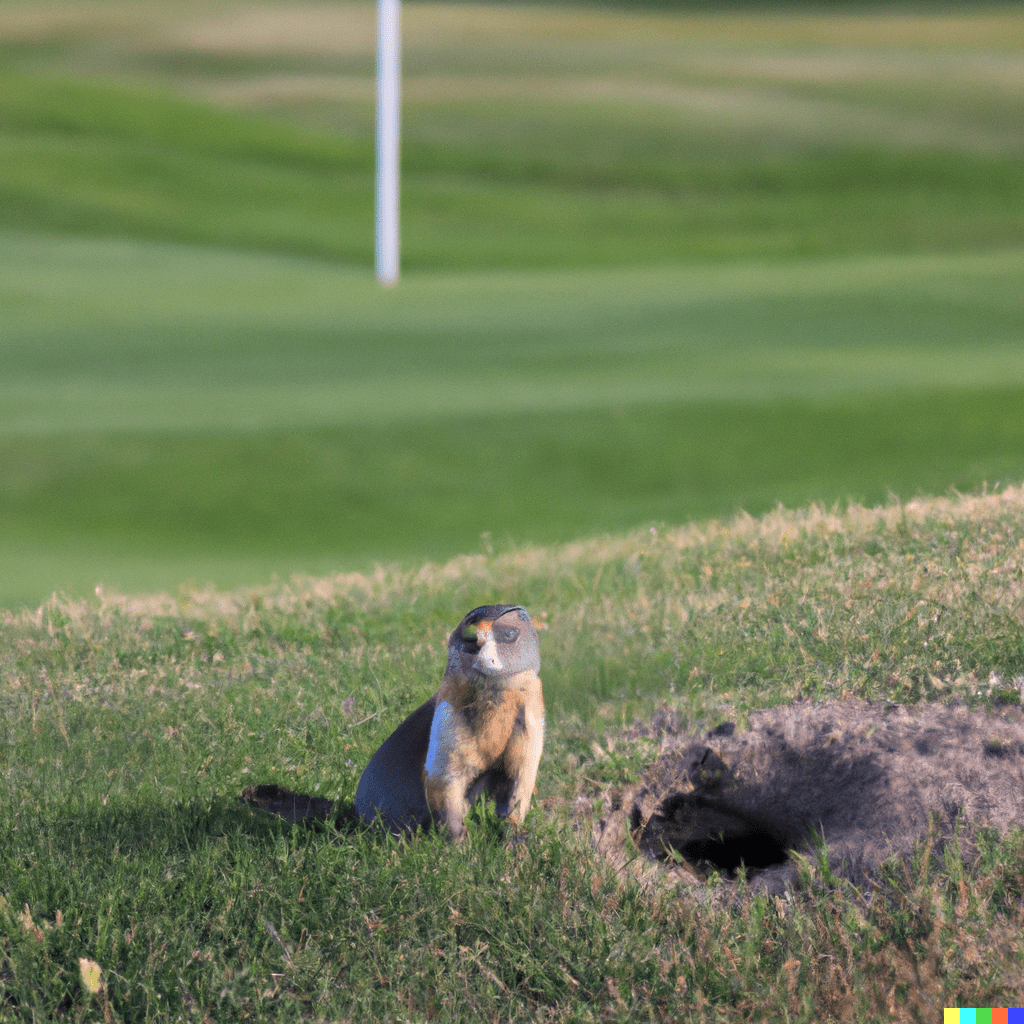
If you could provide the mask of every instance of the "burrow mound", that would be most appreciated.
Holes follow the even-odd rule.
[[[990,714],[961,706],[925,705],[909,706],[843,701],[815,705],[801,702],[752,714],[748,730],[727,723],[701,737],[674,736],[664,720],[639,732],[657,736],[669,747],[645,772],[639,784],[624,791],[612,812],[593,824],[598,846],[615,864],[627,865],[638,847],[648,864],[660,864],[665,881],[697,882],[713,869],[730,878],[742,864],[752,887],[779,893],[798,881],[798,867],[791,850],[816,860],[823,840],[832,872],[859,884],[892,855],[906,855],[935,828],[940,845],[950,838],[960,821],[965,843],[976,826],[990,825],[1002,832],[1024,825],[1024,711],[1018,705]]]

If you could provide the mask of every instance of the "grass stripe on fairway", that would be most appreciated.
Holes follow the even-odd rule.
[[[442,558],[475,548],[486,531],[497,543],[565,540],[654,520],[677,521],[815,500],[874,500],[1024,477],[1024,254],[846,259],[794,265],[502,274],[409,275],[397,291],[384,293],[367,275],[306,260],[166,245],[6,235],[0,253],[12,271],[0,285],[4,327],[0,333],[0,525],[5,537],[0,605],[42,600],[54,587],[87,592],[97,583],[132,589],[173,588],[183,580],[239,585],[298,570],[318,572],[385,559]]]
[[[1024,385],[1012,388],[931,392],[910,389],[829,401],[719,402],[623,405],[524,415],[501,413],[292,431],[171,434],[159,432],[13,436],[0,443],[0,470],[6,536],[68,548],[68,541],[166,559],[195,560],[182,579],[206,573],[244,583],[226,558],[287,573],[290,560],[305,570],[391,558],[446,557],[477,548],[482,532],[499,542],[562,541],[655,520],[677,522],[816,499],[882,502],[890,491],[904,495],[954,486],[961,489],[1024,477]],[[114,579],[101,570],[93,583]]]
[[[901,81],[877,91],[857,80],[845,48],[827,48],[814,59],[839,72],[840,83],[747,81],[751,67],[708,69],[719,48],[692,50],[677,41],[654,69],[637,60],[635,42],[626,39],[612,69],[575,68],[571,46],[561,53],[557,76],[539,75],[531,54],[514,58],[505,77],[489,86],[463,66],[447,86],[433,76],[410,81],[403,146],[403,267],[416,270],[635,265],[691,260],[829,256],[838,253],[975,249],[1018,244],[1024,232],[1017,98],[989,80],[975,53],[957,55],[954,96],[942,100],[950,69],[928,65],[924,97],[919,79],[901,70],[906,54],[875,57]],[[164,68],[150,85],[111,82],[103,64],[92,72],[106,81],[7,72],[0,75],[0,227],[120,235],[304,254],[369,266],[372,262],[372,127],[347,124],[365,102],[326,102],[275,116],[219,110],[169,92]],[[181,83],[189,91],[235,87],[246,66],[205,67],[209,53],[185,59],[201,80]],[[774,66],[779,54],[771,51],[752,58]],[[1019,67],[1009,55],[1004,76],[1012,81]],[[270,80],[282,80],[271,59]]]
[[[0,433],[106,430],[284,429],[490,412],[546,412],[629,403],[825,398],[846,392],[885,389],[1001,386],[1024,381],[1024,251],[964,256],[875,257],[799,264],[493,274],[409,275],[398,291],[384,292],[366,275],[306,260],[163,245],[0,235],[0,263],[11,269],[0,286],[0,353],[5,369],[0,385]]]

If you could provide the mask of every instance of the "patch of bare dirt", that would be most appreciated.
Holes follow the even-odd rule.
[[[1015,705],[991,714],[962,707],[931,704],[912,706],[842,701],[817,704],[799,702],[753,714],[747,730],[727,723],[702,736],[684,736],[670,714],[662,713],[633,733],[660,739],[663,751],[636,786],[626,789],[592,825],[597,846],[612,862],[648,879],[695,884],[713,868],[729,877],[743,864],[752,887],[779,893],[798,881],[798,866],[791,852],[816,860],[823,840],[831,870],[859,885],[890,856],[906,856],[936,828],[940,845],[961,825],[967,846],[973,827],[991,825],[1002,833],[1024,826],[1024,710]]]

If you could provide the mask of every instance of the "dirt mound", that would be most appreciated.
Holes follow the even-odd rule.
[[[599,849],[620,866],[635,860],[637,847],[666,881],[698,882],[712,868],[730,876],[742,863],[752,886],[778,892],[797,881],[797,867],[790,850],[813,858],[823,839],[832,871],[859,884],[891,855],[907,855],[935,822],[940,844],[950,837],[959,820],[964,826],[992,825],[1001,832],[1024,825],[1024,711],[1018,705],[989,714],[959,706],[929,705],[907,706],[847,701],[820,704],[798,703],[753,714],[748,729],[742,731],[728,722],[700,738],[674,734],[673,724],[665,715],[633,734],[658,737],[665,750],[636,786],[624,791],[613,812],[593,825]]]

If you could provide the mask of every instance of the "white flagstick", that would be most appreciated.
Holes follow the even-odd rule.
[[[395,286],[399,277],[399,140],[401,59],[400,0],[378,0],[377,102],[376,239],[376,273],[378,281],[385,287]]]

